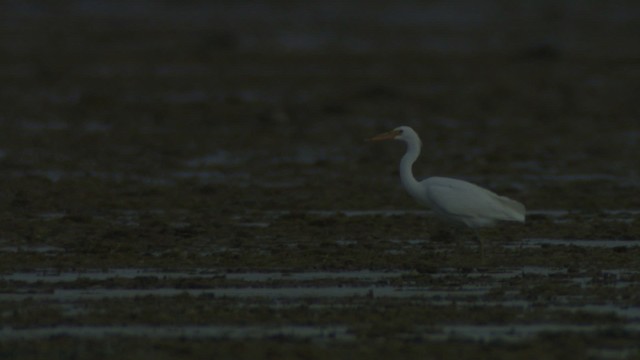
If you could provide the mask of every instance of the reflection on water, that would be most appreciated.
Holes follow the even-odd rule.
[[[396,298],[430,297],[436,299],[475,296],[487,294],[488,288],[471,286],[462,286],[460,290],[434,290],[418,287],[404,287],[400,288],[389,286],[376,286],[372,287],[362,286],[286,287],[262,287],[258,288],[252,287],[196,289],[157,288],[153,289],[57,289],[51,292],[38,293],[31,290],[25,293],[18,292],[6,294],[0,294],[0,301],[16,301],[28,299],[65,301],[96,300],[110,298],[132,298],[148,296],[161,297],[167,297],[183,295],[249,299],[254,298],[283,299],[316,299],[329,298],[333,299],[359,297]]]
[[[68,325],[46,328],[24,329],[0,328],[0,338],[7,340],[20,339],[31,339],[48,338],[54,336],[66,336],[94,338],[112,336],[135,336],[156,338],[225,339],[237,340],[256,339],[262,339],[276,337],[283,337],[296,339],[317,340],[329,339],[336,340],[355,340],[355,336],[349,333],[348,328],[344,326],[244,326],[222,325],[194,326],[156,326],[135,325],[113,326],[75,326]]]
[[[586,240],[578,239],[563,239],[541,238],[540,239],[533,238],[529,239],[523,239],[520,245],[516,243],[505,245],[504,248],[537,248],[547,246],[568,246],[587,247],[610,248],[628,248],[640,246],[640,240],[627,240],[605,239]]]
[[[635,324],[615,326],[581,325],[540,323],[542,324],[495,325],[452,325],[444,326],[441,333],[429,334],[425,337],[435,340],[442,340],[453,338],[463,340],[482,341],[486,342],[499,340],[512,342],[519,341],[544,333],[559,333],[563,332],[578,333],[591,333],[613,329],[627,331],[640,332],[640,324]]]

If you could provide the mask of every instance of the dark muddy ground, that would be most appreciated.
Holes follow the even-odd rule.
[[[285,3],[273,1],[239,2],[106,2],[97,1],[25,2],[0,4],[0,358],[41,359],[330,358],[640,358],[640,109],[637,99],[640,76],[640,7],[634,2],[484,1],[373,2]],[[526,225],[506,224],[480,233],[489,245],[484,263],[469,230],[453,228],[413,202],[400,186],[397,168],[403,145],[365,143],[363,139],[402,124],[413,126],[423,137],[423,155],[414,168],[419,177],[437,175],[465,178],[525,203],[529,211]]]

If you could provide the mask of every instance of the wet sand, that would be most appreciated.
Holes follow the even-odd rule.
[[[635,94],[640,77],[639,8],[633,1],[601,4],[574,2],[501,3],[461,1],[454,7],[444,2],[353,2],[329,5],[269,2],[193,2],[177,6],[142,1],[118,4],[72,1],[55,6],[43,2],[7,3],[1,11],[0,109],[0,358],[166,359],[211,358],[514,358],[638,358],[640,334],[640,112]],[[412,125],[422,137],[424,153],[413,168],[419,178],[434,175],[463,178],[525,203],[528,211],[526,224],[504,224],[480,231],[488,246],[483,262],[471,231],[451,226],[413,202],[401,186],[396,168],[405,148],[399,143],[370,144],[362,139],[400,125]]]

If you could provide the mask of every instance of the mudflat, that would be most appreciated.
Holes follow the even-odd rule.
[[[413,2],[283,3],[275,1],[161,3],[149,1],[114,3],[68,1],[53,5],[46,2],[6,3],[0,16],[0,300],[0,357],[25,359],[316,358],[630,358],[639,357],[640,319],[640,108],[637,103],[637,86],[640,81],[639,6],[632,2],[589,4],[573,1],[524,3],[486,2]],[[397,168],[405,147],[400,143],[371,144],[363,139],[401,125],[410,125],[421,135],[424,152],[414,167],[417,177],[446,176],[465,179],[526,204],[526,224],[503,224],[480,231],[488,246],[482,262],[473,232],[447,224],[410,199],[400,184]]]

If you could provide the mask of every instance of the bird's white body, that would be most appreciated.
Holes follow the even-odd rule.
[[[430,207],[439,215],[447,219],[463,223],[472,228],[491,225],[497,221],[512,221],[525,222],[525,209],[523,205],[506,197],[500,196],[476,185],[462,180],[442,177],[431,177],[419,182],[421,192],[420,196],[411,195],[419,202]]]
[[[488,190],[471,183],[461,180],[443,177],[431,177],[418,182],[413,175],[412,166],[420,154],[421,142],[414,130],[406,126],[401,126],[388,133],[378,135],[370,140],[381,140],[390,139],[401,140],[407,143],[407,151],[400,162],[400,176],[404,186],[411,196],[420,203],[430,207],[443,218],[464,224],[472,228],[491,225],[498,221],[506,221],[525,222],[525,206],[514,200],[496,194]]]

